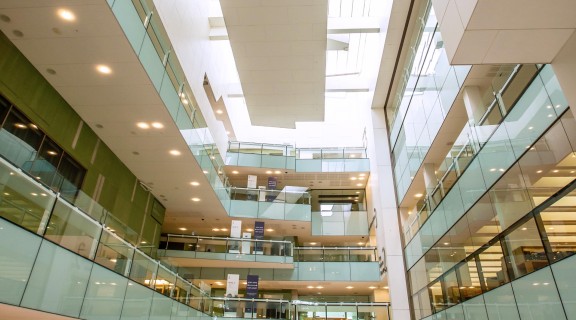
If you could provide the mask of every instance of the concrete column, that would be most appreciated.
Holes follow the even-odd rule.
[[[383,109],[373,109],[368,116],[371,121],[367,121],[368,125],[367,131],[368,147],[371,169],[370,183],[367,187],[368,210],[375,212],[378,223],[375,231],[379,252],[385,252],[385,257],[391,306],[392,318],[398,320],[411,319],[411,314],[402,245],[398,207],[396,199],[390,148],[385,117]]]
[[[436,186],[438,182],[438,178],[436,177],[435,170],[435,165],[432,163],[424,163],[422,167],[423,169],[423,176],[426,190],[428,194],[430,194]]]
[[[481,117],[483,116],[487,109],[482,100],[482,95],[478,86],[466,86],[463,90],[463,97],[464,103],[467,113],[469,119],[469,123],[476,124],[480,121]]]

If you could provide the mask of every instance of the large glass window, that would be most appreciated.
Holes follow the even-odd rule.
[[[548,265],[548,260],[534,219],[530,219],[516,228],[509,234],[504,237],[503,242],[506,248],[507,254],[506,261],[515,279]]]
[[[81,187],[86,170],[50,138],[13,106],[10,108],[9,102],[0,96],[0,155],[10,161],[53,190],[61,193],[63,197],[72,201]]]

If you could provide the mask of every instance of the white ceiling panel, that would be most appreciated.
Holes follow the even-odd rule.
[[[327,0],[287,1],[272,0],[266,1],[248,1],[220,0],[221,6],[235,60],[244,91],[245,98],[252,125],[291,128],[295,128],[295,121],[324,121],[324,96],[325,88],[327,16],[328,4]]]

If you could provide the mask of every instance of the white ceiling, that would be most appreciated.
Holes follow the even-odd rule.
[[[0,28],[36,68],[78,113],[102,140],[139,179],[151,188],[153,194],[157,197],[164,195],[162,202],[167,208],[168,216],[172,213],[201,212],[209,216],[227,216],[180,133],[135,54],[113,14],[105,1],[37,0],[21,1],[1,1],[0,13],[9,17],[10,22],[0,21]],[[159,130],[142,130],[135,125],[141,121],[160,121],[166,126]],[[64,7],[74,12],[77,20],[67,23],[58,17],[57,10]],[[95,69],[97,64],[106,64],[114,71],[109,75],[98,74]],[[171,149],[181,150],[182,155],[177,157],[168,154]],[[190,186],[191,181],[201,182],[199,187]],[[192,197],[201,198],[201,202],[191,202]],[[24,36],[18,37],[13,30],[21,31]],[[55,70],[56,74],[50,74],[47,69]]]
[[[220,0],[224,18],[252,125],[274,127],[295,128],[295,121],[324,121],[324,98],[325,86],[327,19],[328,0],[284,1],[280,0],[252,1]]]

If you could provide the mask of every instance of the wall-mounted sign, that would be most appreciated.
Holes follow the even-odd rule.
[[[232,238],[241,238],[241,231],[242,221],[240,220],[233,220],[231,221],[230,236]]]
[[[228,274],[227,276],[226,297],[237,297],[238,295],[239,281],[239,274]]]

